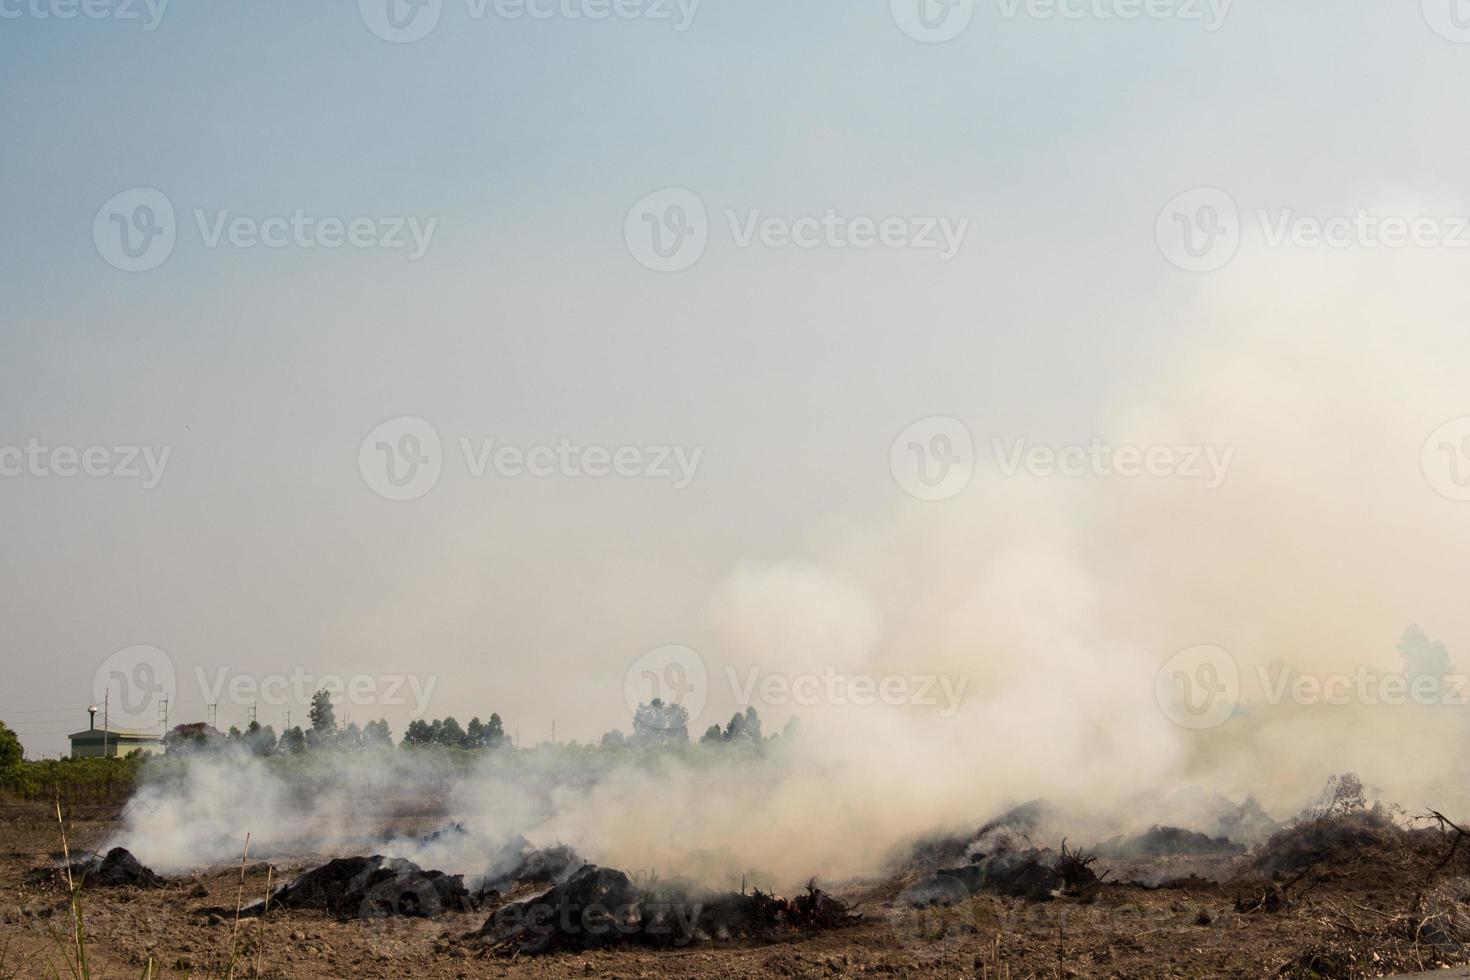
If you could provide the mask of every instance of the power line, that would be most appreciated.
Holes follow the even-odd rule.
[[[0,715],[23,714],[57,714],[61,713],[74,714],[83,709],[73,706],[61,708],[27,709],[20,709],[0,708]]]

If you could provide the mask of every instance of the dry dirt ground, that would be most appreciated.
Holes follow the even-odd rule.
[[[982,896],[941,912],[899,911],[893,902],[904,881],[833,886],[832,891],[861,906],[866,918],[855,927],[832,932],[786,936],[772,942],[710,943],[664,952],[628,948],[519,958],[495,953],[467,935],[482,926],[488,912],[449,914],[435,920],[341,920],[294,910],[239,922],[197,912],[212,905],[234,908],[241,880],[239,866],[201,870],[160,890],[98,889],[83,892],[82,904],[91,977],[119,977],[157,977],[225,977],[232,944],[238,950],[233,975],[237,977],[738,977],[976,976],[983,977],[1265,977],[1296,963],[1294,976],[1357,976],[1439,966],[1432,955],[1417,964],[1386,946],[1377,962],[1373,939],[1346,935],[1343,921],[1386,921],[1414,886],[1413,881],[1325,879],[1280,912],[1237,912],[1241,889],[1200,882],[1181,888],[1104,887],[1090,904],[1064,901],[1033,903]],[[60,846],[54,812],[41,804],[3,803],[0,807],[0,977],[68,977],[69,919],[66,889],[25,884],[26,870],[47,862]],[[72,847],[99,847],[115,824],[116,807],[74,807],[68,815]],[[242,889],[246,903],[265,894],[268,865],[250,863]],[[305,862],[273,869],[276,882],[302,871]],[[1340,950],[1348,942],[1352,957],[1314,958],[1313,952]]]

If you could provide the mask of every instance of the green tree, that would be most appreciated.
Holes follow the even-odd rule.
[[[167,754],[198,751],[219,747],[223,741],[221,734],[203,722],[180,723],[163,736],[163,745]]]
[[[336,733],[335,711],[331,701],[330,694],[325,690],[318,690],[312,698],[309,714],[313,732],[320,737],[326,737]]]
[[[272,725],[261,726],[258,721],[252,720],[245,731],[245,737],[246,743],[252,753],[258,756],[267,756],[276,752],[277,738]]]
[[[484,728],[483,741],[484,747],[492,749],[501,747],[506,741],[503,723],[498,713],[492,713]]]
[[[0,774],[8,773],[20,764],[24,756],[23,748],[15,732],[2,722],[0,722]]]
[[[762,737],[762,724],[758,714],[753,706],[748,706],[745,713],[744,729],[746,734],[755,741],[760,741]]]
[[[349,722],[339,734],[338,741],[341,747],[350,750],[358,750],[364,747],[364,739],[363,732],[355,722]]]
[[[646,704],[640,703],[635,711],[633,741],[638,744],[646,745],[688,741],[688,710],[681,705],[655,698]]]
[[[402,742],[405,747],[431,744],[434,740],[434,728],[426,721],[419,719],[409,723]]]
[[[363,733],[364,746],[368,748],[392,746],[392,735],[386,720],[381,719],[376,721],[370,721],[364,726]]]
[[[720,743],[725,739],[721,727],[717,724],[712,724],[706,730],[700,740],[701,744]]]
[[[737,712],[732,717],[730,721],[725,728],[723,734],[723,740],[727,742],[732,741],[745,735],[744,721],[744,716]]]
[[[300,726],[295,726],[281,733],[279,744],[279,748],[281,752],[289,754],[298,754],[304,752],[307,746],[305,734]]]
[[[439,744],[449,747],[462,747],[465,743],[465,731],[453,716],[448,716],[441,722],[436,722],[435,741]]]

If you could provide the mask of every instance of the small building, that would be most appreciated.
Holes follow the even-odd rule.
[[[158,734],[128,729],[112,728],[105,730],[95,726],[95,709],[91,709],[92,719],[89,729],[69,735],[72,758],[123,757],[138,749],[146,754],[160,754],[164,752],[163,740]]]

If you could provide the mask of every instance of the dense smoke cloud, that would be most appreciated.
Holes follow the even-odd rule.
[[[1420,467],[1421,445],[1438,424],[1466,410],[1456,372],[1416,353],[1402,334],[1439,329],[1427,303],[1415,323],[1364,294],[1333,299],[1335,278],[1295,269],[1295,297],[1322,283],[1316,302],[1286,301],[1267,288],[1250,304],[1221,302],[1211,344],[1149,353],[1100,413],[1097,431],[1029,433],[1035,441],[1234,448],[1230,471],[1217,489],[1181,479],[997,476],[988,437],[983,420],[969,420],[979,451],[976,480],[960,497],[935,504],[904,499],[887,515],[813,535],[790,559],[742,563],[709,589],[707,660],[712,688],[745,670],[943,677],[964,694],[956,705],[760,704],[768,735],[799,716],[801,733],[768,744],[764,753],[714,749],[620,756],[569,747],[490,754],[465,769],[417,752],[303,763],[283,772],[254,759],[202,757],[134,801],[123,840],[146,862],[165,870],[227,859],[250,831],[256,852],[337,852],[384,846],[384,829],[410,801],[442,801],[431,817],[465,822],[470,843],[419,854],[408,837],[391,846],[450,871],[478,873],[494,848],[520,833],[539,843],[566,842],[597,862],[694,874],[764,873],[785,885],[813,875],[869,874],[894,844],[934,828],[973,826],[1003,806],[1048,797],[1097,838],[1167,820],[1215,834],[1225,803],[1253,797],[1276,818],[1290,817],[1334,772],[1357,771],[1376,797],[1465,814],[1465,712],[1451,703],[1307,703],[1279,678],[1393,673],[1451,678],[1453,657],[1437,638],[1464,636],[1470,617],[1452,572],[1470,533],[1455,504],[1433,493]],[[1239,706],[1230,720],[1202,731],[1180,727],[1157,702],[1155,676],[1174,653],[1202,644],[1220,646],[1239,666]]]

